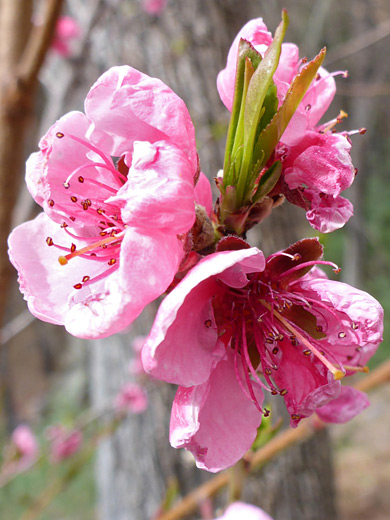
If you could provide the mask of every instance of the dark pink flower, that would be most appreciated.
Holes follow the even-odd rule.
[[[240,502],[235,502],[230,504],[223,515],[214,520],[273,520],[270,516],[261,509],[253,505]]]
[[[185,447],[193,453],[199,467],[217,471],[236,462],[252,444],[263,413],[261,388],[283,397],[293,425],[339,396],[341,387],[339,378],[360,369],[373,354],[382,338],[383,312],[378,302],[366,293],[339,282],[329,280],[313,265],[330,263],[321,260],[322,249],[317,239],[306,239],[266,259],[257,248],[218,252],[203,259],[162,302],[151,332],[143,347],[143,361],[146,370],[156,377],[179,385],[172,411],[170,437],[173,447]]]
[[[117,409],[121,411],[128,412],[136,414],[144,412],[147,408],[148,404],[148,399],[146,391],[139,385],[132,383],[128,383],[123,386],[118,394],[115,399],[115,405]]]
[[[52,462],[57,463],[71,457],[80,449],[83,439],[82,432],[77,429],[70,430],[62,425],[56,425],[54,426],[50,426],[47,430],[46,435],[50,442],[50,457]]]
[[[345,114],[326,124],[318,126],[320,120],[330,105],[336,92],[334,76],[344,72],[329,73],[321,66],[316,77],[308,89],[282,136],[270,163],[276,159],[282,162],[282,175],[281,180],[270,195],[284,194],[290,202],[305,209],[310,223],[314,228],[324,233],[333,231],[343,226],[353,214],[353,205],[339,194],[350,187],[355,177],[355,172],[350,155],[351,144],[346,133],[334,133],[334,126],[341,121]],[[250,42],[263,57],[273,38],[261,18],[249,21],[236,36],[228,55],[226,68],[219,73],[217,83],[220,97],[230,111],[233,101],[238,45],[241,37]],[[295,76],[299,73],[304,61],[299,58],[299,49],[295,44],[283,43],[279,64],[274,77],[279,103],[283,101]]]
[[[27,162],[27,185],[35,200],[45,210],[35,220],[22,224],[9,237],[10,259],[18,270],[20,286],[32,313],[39,318],[55,324],[62,324],[74,335],[87,338],[105,337],[125,328],[137,317],[145,306],[165,291],[170,284],[184,255],[182,238],[195,222],[195,182],[199,171],[193,125],[183,101],[161,81],[147,76],[130,67],[123,66],[110,69],[92,87],[85,101],[85,113],[71,112],[55,123],[41,140],[39,152],[32,154]]]

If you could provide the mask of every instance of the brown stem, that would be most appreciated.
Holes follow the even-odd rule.
[[[11,226],[12,211],[16,200],[24,154],[24,138],[27,126],[33,110],[38,73],[40,69],[54,33],[55,25],[63,0],[47,0],[43,26],[39,28],[32,29],[31,21],[33,0],[1,0],[0,5],[0,323],[2,323],[7,302],[7,295],[9,283],[12,278],[10,266],[7,255],[7,239]]]
[[[277,435],[264,446],[254,453],[248,452],[245,458],[249,463],[249,469],[248,473],[253,472],[260,466],[267,462],[289,447],[301,442],[311,436],[320,429],[324,428],[326,424],[320,421],[316,415],[313,418],[305,420],[295,429],[289,429]],[[205,499],[213,496],[229,484],[230,470],[226,470],[218,474],[214,478],[203,484],[187,495],[170,510],[158,517],[158,520],[178,520],[196,511],[200,502]],[[390,381],[390,360],[382,364],[370,374],[356,384],[355,388],[364,391],[371,390],[385,383]]]

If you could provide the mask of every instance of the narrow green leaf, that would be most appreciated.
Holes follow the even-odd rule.
[[[287,93],[283,103],[269,124],[260,134],[255,147],[255,154],[259,154],[264,150],[264,165],[270,157],[292,117],[298,107],[324,59],[326,50],[322,49],[319,54],[300,71],[295,77]]]
[[[245,144],[253,145],[254,139],[259,121],[260,115],[264,100],[278,65],[281,51],[281,47],[288,23],[287,11],[283,10],[282,15],[282,21],[276,30],[272,44],[268,48],[263,59],[254,74],[248,89],[245,111]]]
[[[243,109],[243,95],[248,85],[245,86],[245,73],[248,73],[248,69],[247,58],[249,58],[254,71],[262,60],[261,56],[248,41],[241,39],[239,45],[235,83],[233,105],[229,125],[225,150],[224,167],[224,186],[231,184],[231,179],[229,179],[229,167],[236,135],[237,127],[239,123],[240,114]]]
[[[275,32],[275,35],[272,43],[268,48],[263,59],[257,68],[251,80],[246,97],[244,131],[244,154],[239,183],[237,187],[237,194],[238,202],[241,203],[246,193],[251,190],[251,186],[248,182],[248,174],[253,158],[253,154],[257,130],[262,114],[263,105],[265,97],[273,79],[274,74],[278,65],[281,51],[281,47],[288,23],[287,10],[282,10],[282,20]]]
[[[260,180],[256,191],[252,199],[253,203],[260,201],[264,197],[272,190],[278,181],[280,177],[282,169],[282,165],[280,161],[276,161],[262,176]]]

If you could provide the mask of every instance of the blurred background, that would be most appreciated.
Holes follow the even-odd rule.
[[[326,257],[342,267],[341,279],[373,294],[387,311],[390,307],[390,184],[387,177],[390,166],[390,5],[388,0],[168,0],[161,11],[152,12],[142,0],[66,0],[62,12],[78,23],[72,37],[66,38],[67,52],[51,47],[42,69],[24,145],[24,158],[37,149],[38,140],[58,117],[70,110],[82,110],[84,98],[97,77],[113,65],[128,64],[167,83],[187,104],[195,126],[202,170],[212,179],[222,166],[223,150],[229,115],[219,99],[215,85],[216,75],[225,63],[227,52],[236,33],[249,18],[262,17],[272,33],[279,22],[283,6],[289,11],[290,23],[286,40],[299,44],[301,56],[313,57],[323,45],[328,49],[325,66],[329,71],[348,70],[349,78],[336,77],[338,92],[325,120],[336,117],[341,108],[349,114],[342,129],[367,128],[367,134],[353,136],[352,160],[358,169],[357,180],[347,194],[355,208],[355,217],[341,230],[320,238],[326,249]],[[43,444],[48,424],[59,423],[71,426],[85,409],[103,410],[124,384],[137,378],[128,366],[138,353],[132,346],[135,337],[147,333],[155,309],[151,305],[128,332],[106,340],[87,342],[69,336],[62,328],[43,323],[29,315],[12,269],[1,338],[0,365],[0,429],[3,446],[18,423],[29,424]],[[278,462],[250,485],[252,497],[278,520],[324,520],[331,517],[343,520],[388,520],[390,473],[389,463],[390,393],[388,386],[372,393],[372,407],[348,425],[332,427],[330,433],[335,465],[330,464],[328,436],[300,451],[293,451],[288,462]],[[208,475],[194,470],[192,460],[168,446],[167,433],[173,388],[142,380],[149,394],[149,408],[144,414],[127,418],[112,438],[101,443],[97,455],[85,460],[64,492],[57,494],[43,513],[25,518],[66,519],[152,519],[170,489],[175,496],[183,495]],[[19,477],[0,490],[0,519],[21,518],[57,474],[49,464],[39,464],[32,473]],[[301,211],[281,207],[253,238],[268,252],[286,246],[298,237],[315,235]],[[39,211],[23,184],[23,171],[11,171],[20,180],[16,205],[12,212],[12,227],[35,216]],[[385,340],[371,363],[372,368],[389,357],[389,328],[385,320]],[[46,2],[34,2],[34,17],[37,21]],[[1,10],[9,0],[0,0]]]

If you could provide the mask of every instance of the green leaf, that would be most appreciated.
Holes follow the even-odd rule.
[[[276,30],[272,44],[268,48],[263,59],[257,68],[250,82],[246,98],[244,126],[244,150],[243,163],[241,171],[239,183],[237,187],[237,193],[238,201],[241,202],[246,192],[251,190],[247,183],[247,175],[250,168],[258,125],[262,114],[263,104],[268,90],[273,80],[273,76],[279,63],[282,42],[287,28],[288,22],[287,10],[282,10],[282,21]]]
[[[240,116],[244,109],[245,99],[244,95],[248,87],[249,81],[251,76],[261,61],[261,56],[248,41],[241,39],[239,44],[233,103],[229,126],[225,151],[224,166],[224,187],[232,184],[229,171],[234,144],[236,149],[239,145],[237,142],[237,128],[239,124]],[[249,71],[248,58],[252,68],[252,73],[249,78]]]
[[[253,203],[260,201],[264,197],[272,190],[278,181],[281,174],[282,169],[282,165],[280,161],[276,161],[261,177],[256,191],[252,199]]]
[[[260,154],[262,150],[264,153],[264,165],[270,157],[292,117],[298,107],[324,59],[326,50],[322,49],[319,54],[300,71],[295,77],[287,93],[283,103],[269,124],[260,134],[255,147],[255,154]]]

